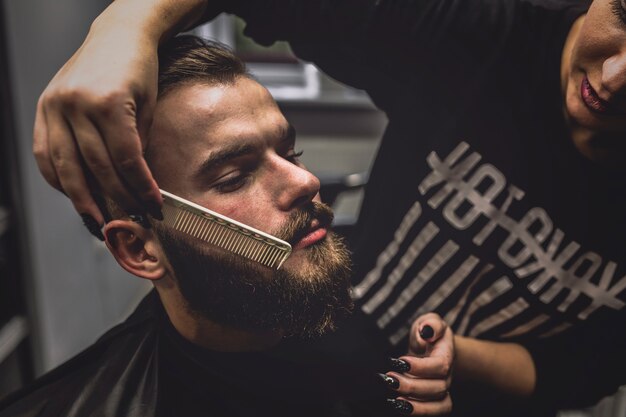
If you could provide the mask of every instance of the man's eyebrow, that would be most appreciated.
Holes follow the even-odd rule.
[[[296,136],[296,131],[294,127],[289,122],[287,129],[282,129],[281,140],[281,142],[295,142]]]
[[[244,155],[252,154],[258,151],[257,147],[249,143],[240,143],[227,145],[220,149],[211,153],[201,164],[195,173],[193,177],[198,178],[202,177],[212,170],[220,166],[225,164],[231,160],[235,159]],[[282,129],[280,142],[295,142],[296,133],[295,129],[290,123],[286,129]]]
[[[245,143],[243,144],[231,144],[211,153],[201,164],[194,174],[196,178],[204,176],[205,174],[218,167],[225,164],[230,161],[239,157],[257,152],[259,150],[253,144]]]

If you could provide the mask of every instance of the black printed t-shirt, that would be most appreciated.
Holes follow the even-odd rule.
[[[573,21],[584,12],[586,6],[574,3],[533,4],[521,1],[483,0],[384,0],[234,1],[229,10],[247,20],[246,33],[262,44],[288,39],[299,58],[312,61],[330,75],[347,84],[367,91],[377,106],[386,112],[389,122],[372,169],[358,223],[355,249],[355,294],[365,319],[395,355],[406,350],[408,329],[416,316],[431,311],[438,312],[458,334],[488,340],[518,342],[529,348],[537,366],[538,384],[535,401],[516,402],[477,387],[457,386],[455,407],[463,415],[488,415],[492,405],[499,415],[551,415],[553,408],[585,405],[616,389],[625,379],[623,320],[626,297],[625,172],[609,170],[584,158],[573,146],[564,116],[560,83],[560,63],[562,47]]]

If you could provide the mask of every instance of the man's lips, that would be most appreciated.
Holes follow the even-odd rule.
[[[584,76],[581,85],[581,96],[583,101],[587,108],[596,113],[603,114],[612,114],[613,110],[610,103],[600,98],[589,82],[587,76]]]
[[[304,248],[314,244],[321,240],[326,236],[327,232],[327,228],[318,228],[313,230],[297,242],[293,248],[295,250]]]
[[[327,232],[326,225],[322,225],[318,219],[313,219],[309,227],[305,230],[297,235],[293,242],[293,250],[304,248],[314,244],[321,240],[326,236]]]

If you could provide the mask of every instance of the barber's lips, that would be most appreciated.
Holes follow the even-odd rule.
[[[581,85],[581,96],[583,101],[587,108],[588,108],[595,113],[602,114],[606,115],[615,113],[610,103],[600,98],[589,82],[588,78],[584,75]]]
[[[302,234],[304,234],[301,238],[297,240],[293,246],[294,250],[305,248],[314,244],[322,240],[326,237],[327,233],[327,228],[320,224],[319,220],[312,220],[310,227]]]

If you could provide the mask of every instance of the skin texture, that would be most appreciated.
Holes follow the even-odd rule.
[[[102,216],[90,196],[90,183],[117,200],[129,211],[157,213],[161,203],[156,183],[141,157],[141,152],[149,146],[147,133],[154,109],[156,90],[156,52],[159,42],[199,19],[213,3],[193,0],[116,0],[94,23],[84,44],[55,77],[43,93],[39,102],[34,133],[34,152],[42,174],[50,184],[70,197],[78,213],[88,213],[102,225]],[[626,6],[622,0],[595,0],[587,15],[580,18],[572,28],[563,52],[561,76],[564,114],[570,125],[573,143],[581,153],[593,161],[611,166],[622,165],[626,151],[625,138],[626,126],[626,25],[618,15],[626,15]],[[414,408],[412,415],[444,413],[451,406],[440,385],[448,387],[451,368],[459,379],[490,383],[496,389],[527,396],[535,387],[535,368],[528,352],[518,345],[492,343],[449,336],[449,329],[438,319],[431,317],[433,327],[445,330],[430,341],[433,346],[425,355],[432,358],[435,352],[448,352],[438,358],[446,365],[437,377],[438,388],[423,390],[402,380],[401,393],[405,398],[418,398],[438,393],[431,399],[436,405],[429,410]],[[151,279],[165,275],[168,266],[159,261],[158,247],[147,244],[125,257],[128,268]],[[276,204],[276,213],[268,218],[268,227],[281,221],[280,210],[287,204],[279,191],[270,192],[266,180],[254,183],[245,193],[251,192],[266,205]],[[580,89],[585,77],[597,96],[611,106],[611,114],[593,111],[585,103]],[[129,228],[108,235],[109,242],[127,240],[129,248],[137,237],[147,243],[146,231]],[[243,215],[238,207],[225,200],[220,208],[226,213],[258,226],[262,213]],[[267,172],[283,173],[284,165],[271,150],[267,152]],[[293,178],[300,182],[304,196],[314,192],[314,181],[300,171]],[[182,302],[173,289],[173,283],[161,279],[162,292],[175,305]],[[270,117],[262,129],[278,132],[283,121]],[[160,186],[167,189],[167,183],[177,172],[161,176],[153,173]],[[420,346],[419,334],[412,331],[411,346]],[[199,196],[198,191],[190,185],[187,197]],[[90,172],[85,174],[79,162],[82,156]],[[406,377],[426,371],[418,367],[410,371]],[[258,145],[270,149],[267,140],[257,139]],[[504,369],[515,369],[521,372],[499,373]],[[116,57],[115,67],[111,69],[111,57]],[[202,202],[208,206],[215,203],[207,199]],[[482,363],[483,367],[474,367],[471,363]],[[291,262],[303,261],[295,256]],[[87,181],[92,174],[96,180]]]

